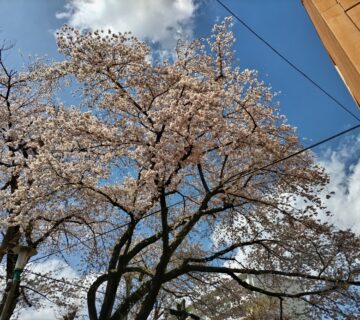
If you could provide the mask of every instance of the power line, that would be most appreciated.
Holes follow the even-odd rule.
[[[74,283],[61,279],[54,278],[37,272],[29,271],[31,270],[26,270],[26,272],[51,281],[56,282],[67,285],[72,286],[77,288],[82,289],[83,292],[87,293],[90,288],[91,287],[88,287]],[[55,302],[50,300],[47,298],[48,300],[54,304],[58,305],[60,305]],[[96,291],[103,294],[105,294],[105,292],[103,291]]]
[[[66,250],[69,250],[85,242],[95,239],[99,237],[115,231],[125,227],[129,225],[129,223],[126,223],[121,225],[106,231],[106,232],[101,233],[91,237],[89,237],[83,240],[77,239],[77,243],[75,243],[71,245],[64,249],[60,249],[43,256],[37,258],[30,261],[29,264],[34,263],[40,260],[45,259],[52,256],[58,254],[56,253],[61,253]]]
[[[231,182],[235,180],[249,175],[254,173],[265,169],[279,163],[287,160],[298,155],[323,144],[339,137],[345,134],[360,128],[360,124],[359,124],[350,128],[337,133],[329,137],[315,143],[298,151],[287,156],[283,158],[276,160],[271,163],[242,174],[238,174],[233,176],[228,182]]]
[[[268,47],[277,55],[296,71],[316,87],[324,94],[336,103],[340,107],[349,114],[355,119],[360,122],[360,118],[353,113],[353,112],[327,91],[322,87],[303,71],[288,59],[259,34],[254,30],[235,13],[227,6],[220,0],[215,0],[227,11],[237,20],[250,32]]]
[[[44,256],[42,256],[31,261],[28,263],[33,263],[43,259],[45,259],[58,253],[62,253],[63,251],[71,249],[85,242],[89,241],[108,234],[121,229],[129,225],[131,223],[129,222],[113,228],[104,232],[103,232],[91,237],[89,237],[83,240],[77,239],[78,242],[73,244],[69,246],[65,249],[60,249],[48,254]],[[157,210],[141,217],[138,221],[140,221],[153,215],[160,212],[162,210]],[[170,208],[177,205],[184,202],[180,201],[175,203],[168,206],[168,208]]]
[[[86,293],[89,288],[78,284],[67,281],[66,280],[53,278],[49,276],[39,273],[28,270],[26,270],[26,272],[43,278],[56,282],[72,286],[83,289],[84,289]]]

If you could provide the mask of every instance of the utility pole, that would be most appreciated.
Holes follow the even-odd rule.
[[[21,278],[21,274],[28,260],[31,256],[36,254],[36,249],[25,246],[16,246],[12,251],[18,255],[15,267],[13,278],[11,281],[10,288],[6,296],[6,300],[3,308],[1,314],[0,320],[9,320],[11,316],[12,312],[11,312],[15,301],[14,300],[15,294],[19,288]]]

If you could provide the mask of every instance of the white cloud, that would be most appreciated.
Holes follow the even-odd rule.
[[[51,306],[47,306],[40,309],[41,310],[27,309],[25,310],[19,314],[19,319],[26,320],[31,320],[35,319],[40,320],[57,320],[58,318],[56,314],[56,312]]]
[[[122,32],[129,31],[141,39],[159,43],[163,48],[172,48],[180,35],[192,36],[192,20],[196,9],[195,0],[89,0],[68,0],[64,12],[57,13],[56,17],[60,19],[67,19],[69,24],[80,29],[109,29]]]
[[[29,263],[29,268],[32,272],[43,273],[51,271],[56,272],[56,277],[59,278],[73,279],[77,278],[77,274],[76,271],[63,261],[61,260],[55,259],[51,259],[53,260],[49,260],[44,263],[33,264]]]
[[[335,193],[330,199],[326,199],[325,193],[323,199],[324,203],[333,214],[331,221],[338,227],[347,229],[350,228],[356,233],[360,234],[360,135],[348,138],[339,148],[327,150],[320,163],[326,170],[330,177],[330,183],[327,187],[327,192],[334,191]]]

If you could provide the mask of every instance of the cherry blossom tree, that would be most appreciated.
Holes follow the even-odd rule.
[[[44,164],[40,169],[36,163],[43,160],[54,146],[49,146],[46,136],[46,132],[50,132],[50,115],[54,114],[56,106],[53,102],[60,75],[48,70],[47,66],[40,60],[35,60],[25,69],[21,71],[16,71],[8,67],[5,61],[6,55],[10,52],[11,46],[4,44],[0,49],[0,205],[1,222],[0,227],[2,235],[0,250],[0,264],[6,259],[2,267],[4,277],[3,286],[4,290],[0,306],[0,314],[7,299],[12,301],[4,319],[8,319],[14,311],[19,297],[24,305],[36,304],[37,299],[50,291],[43,282],[39,283],[31,275],[20,285],[11,283],[13,276],[18,255],[14,249],[20,245],[47,252],[60,247],[64,234],[68,239],[81,237],[81,234],[90,230],[94,232],[102,222],[90,212],[86,213],[86,209],[79,199],[69,207],[66,202],[71,201],[71,195],[68,190],[60,189],[55,175],[40,174],[39,170],[46,170]],[[8,294],[12,284],[16,287],[13,295]]]
[[[84,32],[65,26],[58,32],[58,47],[65,60],[37,70],[37,74],[49,83],[46,88],[59,86],[59,79],[76,82],[78,107],[51,103],[36,120],[30,137],[36,152],[22,169],[16,193],[8,191],[7,212],[16,222],[18,237],[26,236],[26,227],[30,221],[40,220],[52,224],[60,218],[79,223],[80,227],[57,228],[63,221],[46,233],[47,241],[53,233],[60,243],[65,235],[93,236],[87,247],[82,247],[87,256],[87,269],[94,278],[87,292],[88,315],[90,320],[145,319],[161,319],[183,299],[190,303],[196,302],[200,294],[230,278],[243,290],[263,294],[279,301],[279,318],[283,317],[283,301],[300,301],[307,305],[306,312],[314,317],[342,318],[359,313],[359,238],[349,231],[339,230],[316,217],[323,208],[318,194],[329,179],[314,161],[311,152],[302,152],[293,157],[288,157],[302,149],[294,129],[279,112],[271,89],[258,79],[256,72],[234,66],[232,46],[234,39],[229,29],[230,19],[226,19],[222,24],[216,25],[210,38],[188,42],[180,41],[172,58],[157,62],[151,60],[149,47],[131,35],[104,31]],[[32,230],[39,236],[45,230],[39,222]],[[264,281],[247,281],[247,277],[255,277]],[[11,221],[5,221],[7,228],[13,225]]]
[[[111,246],[106,268],[92,284],[88,292],[89,319],[122,319],[128,316],[137,320],[152,316],[162,292],[178,297],[191,297],[191,293],[204,279],[216,274],[225,274],[237,282],[241,287],[280,299],[296,299],[307,302],[312,312],[345,317],[347,313],[359,312],[358,282],[359,262],[359,238],[347,231],[340,231],[318,219],[317,214],[322,208],[318,193],[327,181],[324,171],[314,163],[311,153],[302,153],[295,157],[269,165],[301,149],[295,131],[278,111],[270,88],[257,79],[256,72],[233,66],[232,45],[234,40],[227,20],[214,27],[211,39],[178,43],[175,59],[150,63],[148,46],[128,34],[115,34],[103,31],[83,33],[65,26],[58,35],[59,50],[66,56],[62,73],[75,78],[82,89],[83,105],[88,111],[63,111],[68,120],[53,126],[61,129],[65,138],[71,136],[72,156],[58,157],[56,167],[62,178],[80,192],[85,192],[95,203],[104,205],[102,213],[110,210],[116,218],[129,223],[118,234]],[[244,275],[267,276],[279,281],[297,283],[290,291],[279,285],[277,289],[251,284],[244,280]],[[131,279],[131,289],[125,292],[123,282],[128,273]]]

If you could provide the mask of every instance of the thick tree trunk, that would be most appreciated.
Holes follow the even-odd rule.
[[[146,320],[152,311],[157,299],[162,283],[162,279],[167,267],[169,261],[171,256],[170,254],[165,254],[167,255],[163,256],[156,270],[156,272],[151,282],[150,289],[143,302],[139,312],[135,319],[136,320]]]
[[[106,288],[106,293],[104,301],[103,301],[99,317],[97,318],[100,320],[108,320],[111,316],[111,315],[115,301],[115,299],[118,287],[121,279],[121,275],[113,275],[109,277]]]

